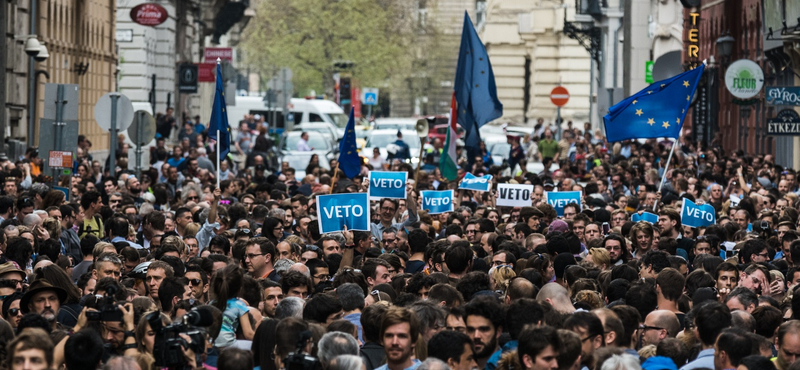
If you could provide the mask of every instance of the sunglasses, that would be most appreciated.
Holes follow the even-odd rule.
[[[202,280],[200,279],[190,279],[189,282],[192,286],[198,286],[202,284]]]
[[[22,313],[20,308],[12,308],[8,310],[9,317],[10,316],[16,316]]]

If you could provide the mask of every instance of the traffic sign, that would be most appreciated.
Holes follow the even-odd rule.
[[[562,106],[566,105],[570,97],[568,90],[562,86],[557,86],[551,91],[550,98],[552,103],[558,107],[562,107]]]
[[[148,112],[144,110],[139,110],[135,112],[135,119],[127,131],[129,136],[134,144],[139,147],[149,144],[155,137],[156,131],[156,125],[154,117]],[[139,138],[139,126],[141,126],[142,131],[141,138]]]
[[[371,106],[377,105],[379,93],[379,88],[362,88],[361,100],[364,105],[373,105]]]
[[[133,105],[128,97],[122,94],[114,92],[104,94],[100,99],[99,99],[94,108],[94,113],[95,119],[100,127],[105,131],[111,131],[112,105],[111,94],[118,94],[116,112],[116,125],[115,129],[118,131],[126,130],[131,125],[134,115]]]

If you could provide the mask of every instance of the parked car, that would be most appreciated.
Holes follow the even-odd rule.
[[[336,144],[338,141],[338,133],[336,128],[330,124],[322,122],[306,122],[295,126],[293,131],[317,132],[330,141],[332,146],[336,148]]]
[[[449,124],[445,123],[446,124],[437,124],[430,129],[428,136],[428,141],[432,142],[437,138],[441,140],[443,144],[445,143]],[[465,134],[465,130],[458,124],[456,130],[458,137],[463,139]]]
[[[330,169],[329,161],[335,157],[334,150],[334,146],[331,145],[330,141],[318,132],[307,132],[309,136],[308,144],[312,149],[312,151],[297,151],[297,144],[300,139],[301,131],[286,132],[282,135],[280,144],[279,163],[285,162],[289,162],[290,166],[295,169],[297,178],[300,179],[301,175],[305,177],[305,170],[313,154],[317,154],[319,158],[320,166]]]
[[[414,131],[416,126],[417,119],[411,118],[381,118],[375,120],[373,127],[374,130],[410,130]]]
[[[362,157],[367,157],[371,156],[373,152],[373,148],[379,148],[381,154],[384,158],[388,158],[388,151],[387,147],[393,144],[397,139],[397,130],[374,130],[368,135],[366,145],[360,152]],[[416,167],[419,161],[419,154],[421,143],[416,131],[412,130],[401,130],[404,141],[409,147],[412,167]]]

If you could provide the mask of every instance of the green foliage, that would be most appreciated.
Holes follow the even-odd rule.
[[[360,86],[379,86],[404,65],[403,61],[409,38],[405,31],[411,28],[403,22],[411,22],[410,17],[393,3],[373,0],[268,0],[260,2],[256,10],[257,16],[249,22],[243,44],[246,54],[247,63],[253,67],[261,69],[262,75],[267,75],[270,69],[285,66],[293,69],[293,82],[297,91],[304,95],[310,90],[332,92],[332,76],[335,71],[333,63],[339,61],[349,61],[354,63],[351,73],[360,81]]]

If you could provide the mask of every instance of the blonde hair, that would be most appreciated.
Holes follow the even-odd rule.
[[[591,248],[588,253],[592,258],[592,263],[601,269],[608,268],[610,263],[610,255],[608,251],[604,248]]]
[[[574,300],[577,302],[583,302],[587,304],[593,308],[591,309],[597,309],[602,308],[605,306],[603,301],[599,293],[594,291],[588,290],[581,290],[575,294]]]
[[[494,281],[495,285],[495,289],[505,292],[507,290],[509,283],[512,278],[516,277],[516,274],[512,268],[508,266],[495,266],[490,269],[489,273]]]
[[[194,223],[194,222],[189,224],[185,227],[184,234],[184,238],[192,237],[196,237],[196,235],[199,231],[200,227],[200,223]]]

